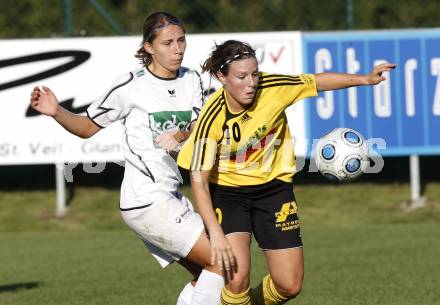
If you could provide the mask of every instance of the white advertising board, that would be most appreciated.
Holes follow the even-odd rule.
[[[123,160],[122,149],[122,136],[120,124],[114,124],[89,139],[81,139],[68,133],[52,119],[35,113],[29,106],[30,92],[35,85],[45,85],[51,88],[65,107],[74,112],[83,113],[89,104],[107,89],[119,75],[137,68],[139,64],[134,55],[141,41],[141,37],[129,37],[45,39],[11,40],[0,40],[0,165],[75,162],[113,162]],[[267,32],[263,33],[205,34],[187,35],[188,44],[183,65],[200,71],[200,65],[207,57],[214,44],[230,39],[242,40],[248,42],[257,49],[257,56],[261,71],[291,74],[302,72],[301,36],[300,32]],[[287,110],[294,138],[299,140],[295,147],[297,155],[301,156],[305,155],[304,134],[304,110],[301,102]],[[217,88],[219,84],[210,80],[207,75],[202,75],[206,93],[210,88]]]

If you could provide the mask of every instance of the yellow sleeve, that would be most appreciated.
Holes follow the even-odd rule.
[[[318,95],[315,76],[312,74],[291,75],[269,74],[263,73],[260,77],[258,89],[263,90],[266,98],[283,104],[283,106],[287,107],[304,98],[313,97]]]
[[[212,169],[216,161],[217,145],[223,136],[223,132],[222,128],[224,120],[224,110],[225,104],[223,95],[214,94],[210,100],[204,105],[194,128],[189,138],[183,146],[178,156],[177,163],[180,167],[195,171]]]

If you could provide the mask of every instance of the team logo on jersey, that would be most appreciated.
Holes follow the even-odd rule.
[[[298,211],[297,205],[295,201],[290,201],[292,202],[283,203],[280,210],[279,211],[275,213],[275,227],[281,230],[282,231],[288,231],[293,230],[299,228],[299,221],[297,217],[297,209]]]
[[[140,77],[144,75],[145,75],[145,71],[144,70],[140,70],[136,72],[136,76],[139,77]]]
[[[240,148],[238,148],[236,153],[231,155],[229,159],[236,162],[246,162],[250,157],[254,153],[263,149],[270,143],[274,136],[277,130],[278,129],[274,128],[268,132],[265,124],[255,131],[253,136],[248,139]]]
[[[303,75],[303,78],[305,82],[309,85],[313,85],[315,82],[315,81],[313,77],[307,75]]]
[[[241,119],[241,123],[244,123],[252,119],[251,115],[250,117],[246,112]]]
[[[173,130],[182,130],[186,129],[186,128],[189,123],[191,119],[191,111],[164,111],[160,112],[149,113],[149,118],[150,128],[155,134],[159,134],[164,131]]]
[[[173,90],[167,90],[171,98],[172,97],[176,97],[175,93],[175,89],[171,89]]]

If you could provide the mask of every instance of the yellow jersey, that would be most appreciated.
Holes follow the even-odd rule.
[[[256,94],[253,102],[246,110],[236,113],[229,110],[227,96],[223,88],[218,89],[205,104],[202,109],[194,129],[179,153],[177,162],[179,166],[193,171],[210,170],[210,182],[221,185],[230,186],[258,185],[277,179],[291,183],[295,168],[295,160],[291,136],[287,122],[287,118],[284,110],[295,102],[308,97],[317,96],[316,78],[311,74],[306,74],[295,76],[260,73]]]

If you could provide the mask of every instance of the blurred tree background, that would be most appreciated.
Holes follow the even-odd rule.
[[[23,38],[46,37],[81,36],[135,35],[141,34],[143,19],[150,13],[159,10],[166,10],[180,17],[184,22],[189,33],[265,31],[320,31],[406,28],[428,28],[440,26],[440,1],[436,0],[313,0],[304,1],[295,0],[177,0],[10,0],[0,0],[0,38]]]

